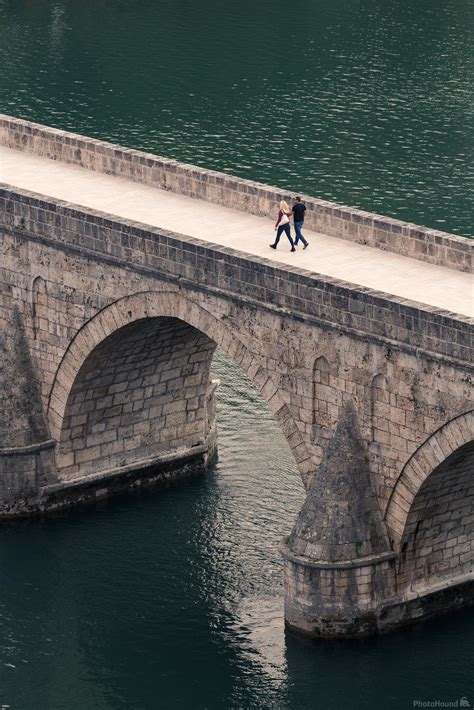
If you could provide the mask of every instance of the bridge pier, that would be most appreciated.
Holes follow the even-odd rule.
[[[22,517],[36,510],[40,504],[40,491],[45,482],[51,482],[56,480],[55,448],[57,443],[53,439],[23,447],[0,448],[0,518]]]
[[[430,516],[449,520],[452,506],[454,515],[466,494],[472,474],[472,462],[466,446],[433,474],[433,480],[419,496],[420,504],[415,507],[418,522],[414,538],[408,538],[401,555],[393,549],[372,483],[365,446],[360,436],[355,408],[350,400],[345,405],[334,435],[308,492],[307,497],[291,534],[281,547],[284,560],[285,622],[291,631],[314,638],[347,638],[362,637],[389,630],[408,623],[472,605],[474,601],[468,525],[458,529],[458,537],[451,537],[458,524],[454,522],[441,529],[434,524]],[[423,538],[428,533],[430,546],[426,553],[433,559],[439,559],[439,570],[449,568],[450,557],[456,565],[461,553],[466,553],[465,572],[448,576],[436,583],[431,576],[436,574],[436,565],[425,561],[422,555],[427,543]],[[439,499],[431,490],[442,474],[446,492],[449,492],[448,469],[456,483],[454,496]],[[407,585],[405,568],[416,553],[420,556],[416,566],[418,576],[427,575],[418,585]],[[413,526],[409,519],[408,534]]]
[[[0,340],[0,397],[1,401],[0,414],[0,516],[10,517],[23,514],[38,500],[38,491],[41,486],[57,480],[55,454],[56,441],[52,440],[49,434],[40,394],[40,388],[36,370],[31,358],[29,345],[22,316],[18,308],[14,307]]]
[[[291,534],[282,547],[285,567],[285,618],[287,626],[294,631],[313,637],[347,637],[367,635],[378,631],[380,615],[385,606],[395,595],[395,563],[397,555],[393,552],[372,485],[367,455],[360,436],[355,408],[352,401],[347,400],[334,435],[327,448],[325,456],[312,482],[305,502]]]

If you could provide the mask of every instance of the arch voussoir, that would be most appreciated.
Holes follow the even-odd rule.
[[[466,441],[466,436],[468,436],[468,442],[472,437],[472,431],[473,431],[472,427],[470,433],[466,431],[466,427],[464,425],[464,420],[460,421],[459,422],[459,418],[453,422],[452,430],[457,446],[457,448],[463,445]]]
[[[408,466],[406,471],[406,475],[404,479],[403,483],[400,489],[402,495],[404,495],[405,499],[409,502],[411,495],[415,495],[419,488],[421,484],[421,478],[416,475],[412,467]]]
[[[230,345],[228,353],[232,359],[237,365],[241,366],[244,360],[246,352],[246,348],[241,341],[234,340]]]
[[[437,443],[442,453],[444,458],[446,458],[452,453],[456,450],[456,446],[453,446],[446,433],[447,432],[441,431],[437,440]]]
[[[438,464],[443,462],[446,457],[446,455],[443,451],[439,441],[438,442],[438,438],[432,438],[429,443],[430,449],[433,454],[436,458]]]

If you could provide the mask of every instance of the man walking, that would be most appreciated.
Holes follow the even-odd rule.
[[[292,208],[295,232],[296,237],[294,243],[296,247],[300,240],[303,244],[303,249],[306,249],[308,245],[307,241],[302,234],[301,230],[303,226],[304,220],[304,214],[306,209],[306,205],[302,202],[300,196],[294,196],[294,204]]]

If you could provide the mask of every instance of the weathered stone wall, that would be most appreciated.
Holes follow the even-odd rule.
[[[47,428],[41,398],[37,371],[29,353],[29,345],[22,316],[17,303],[12,309],[11,316],[0,334],[0,448],[25,447],[45,441],[48,437]]]
[[[473,509],[474,489],[474,425],[465,435],[459,422],[474,424],[474,417],[462,415],[441,428],[442,436],[436,433],[416,451],[411,461],[417,460],[418,481],[411,480],[412,503],[406,505],[400,549],[390,537],[386,518],[382,519],[370,469],[370,460],[358,424],[358,417],[353,402],[349,400],[345,404],[324,456],[290,536],[282,546],[285,574],[285,619],[289,627],[314,637],[363,636],[437,613],[473,603],[474,593],[473,575],[474,523]],[[457,448],[435,468],[421,469],[421,451],[429,446],[442,460],[448,431],[470,442]]]
[[[409,515],[418,493],[438,468],[448,462],[452,463],[460,451],[464,451],[466,446],[473,442],[474,422],[474,409],[464,410],[463,413],[449,420],[433,431],[430,436],[424,438],[422,442],[401,465],[398,477],[392,484],[391,491],[385,513],[386,520],[392,547],[400,553]],[[471,476],[473,472],[471,464],[468,468]],[[472,408],[472,395],[468,406]]]
[[[0,514],[3,514],[4,510],[13,511],[17,510],[22,512],[26,510],[30,499],[36,499],[39,487],[49,484],[56,480],[55,441],[51,440],[25,447],[4,448],[0,449]]]
[[[21,120],[10,116],[0,115],[0,143],[6,146],[121,177],[266,217],[273,213],[276,203],[290,195],[287,191],[164,158]],[[430,229],[307,196],[302,196],[308,207],[306,225],[316,231],[458,270],[471,272],[472,267],[472,243],[467,239]]]
[[[319,563],[309,564],[307,560],[292,554],[284,545],[283,552],[285,559],[284,581],[285,589],[285,621],[289,628],[312,637],[352,637],[367,636],[381,630],[380,616],[388,601],[393,601],[396,582],[395,564],[394,555],[387,554],[376,560],[368,559],[357,564],[348,563],[339,565]]]
[[[377,492],[384,509],[401,468],[418,446],[457,412],[467,412],[472,406],[472,385],[469,365],[464,370],[419,354],[397,351],[389,346],[381,347],[366,343],[353,347],[354,339],[346,338],[343,347],[334,352],[332,340],[320,343],[319,351],[328,363],[326,373],[317,369],[315,375],[315,425],[314,442],[322,454],[326,440],[330,439],[335,429],[343,402],[350,395],[358,402],[358,417],[363,436],[368,445],[368,454],[374,475]],[[322,379],[327,380],[327,386],[318,382]]]

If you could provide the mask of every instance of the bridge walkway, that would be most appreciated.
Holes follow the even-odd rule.
[[[290,253],[288,240],[283,234],[277,252],[268,248],[275,235],[273,229],[277,208],[267,219],[163,190],[0,146],[0,182],[93,209],[217,244],[234,248],[250,256],[254,255],[301,268],[449,311],[464,316],[474,316],[474,289],[471,275],[307,230],[302,230],[311,246],[305,250],[299,247],[297,253]]]

